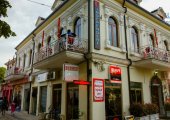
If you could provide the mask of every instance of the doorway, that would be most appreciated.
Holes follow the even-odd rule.
[[[75,85],[71,83],[68,83],[67,86],[67,118],[66,116],[67,120],[78,119],[79,119],[79,91],[78,86]]]
[[[164,107],[163,94],[162,87],[162,83],[158,76],[156,75],[152,77],[151,82],[151,95],[152,103],[156,104],[158,106],[160,115],[164,115],[165,113]]]
[[[36,115],[37,103],[37,87],[33,87],[35,88],[32,88],[32,114],[35,115]]]

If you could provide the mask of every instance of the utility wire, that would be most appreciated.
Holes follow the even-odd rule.
[[[51,6],[38,2],[30,0],[27,0],[27,1],[41,5],[48,7],[52,8],[51,7]]]

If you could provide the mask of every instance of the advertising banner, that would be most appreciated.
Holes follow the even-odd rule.
[[[121,68],[117,66],[109,66],[109,76],[110,82],[115,83],[121,83],[121,76],[122,72],[121,74]]]
[[[94,78],[93,81],[93,98],[94,102],[103,102],[104,100],[104,79],[100,79]]]
[[[79,80],[79,66],[70,64],[63,64],[63,79],[68,82],[73,82],[73,80]]]

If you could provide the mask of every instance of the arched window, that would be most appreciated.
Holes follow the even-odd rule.
[[[41,47],[41,43],[39,43],[38,46],[38,52],[40,52]]]
[[[138,33],[137,29],[134,27],[132,27],[131,30],[131,38],[132,42],[131,40],[132,46],[131,45],[132,48],[131,49],[135,52],[139,52],[139,46]]]
[[[151,33],[149,36],[149,44],[151,47],[155,47],[154,42],[154,37]]]
[[[29,65],[31,65],[32,57],[32,50],[31,48],[29,55]]]
[[[165,39],[164,42],[164,49],[167,51],[169,51],[168,47],[168,43]]]
[[[111,17],[110,17],[108,21],[108,29],[109,35],[108,33],[109,37],[110,45],[116,47],[120,46],[119,45],[118,40],[118,28],[116,20]]]
[[[80,38],[81,38],[81,20],[82,19],[78,18],[77,19],[75,22],[74,27],[74,31],[77,37]]]
[[[47,40],[47,46],[50,47],[51,41],[51,36],[49,36]]]

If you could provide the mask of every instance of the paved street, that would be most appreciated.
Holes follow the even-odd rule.
[[[15,112],[13,117],[13,115],[11,115],[10,111],[7,111],[5,115],[0,114],[0,120],[38,120],[38,117],[28,114],[26,113],[28,112]]]

